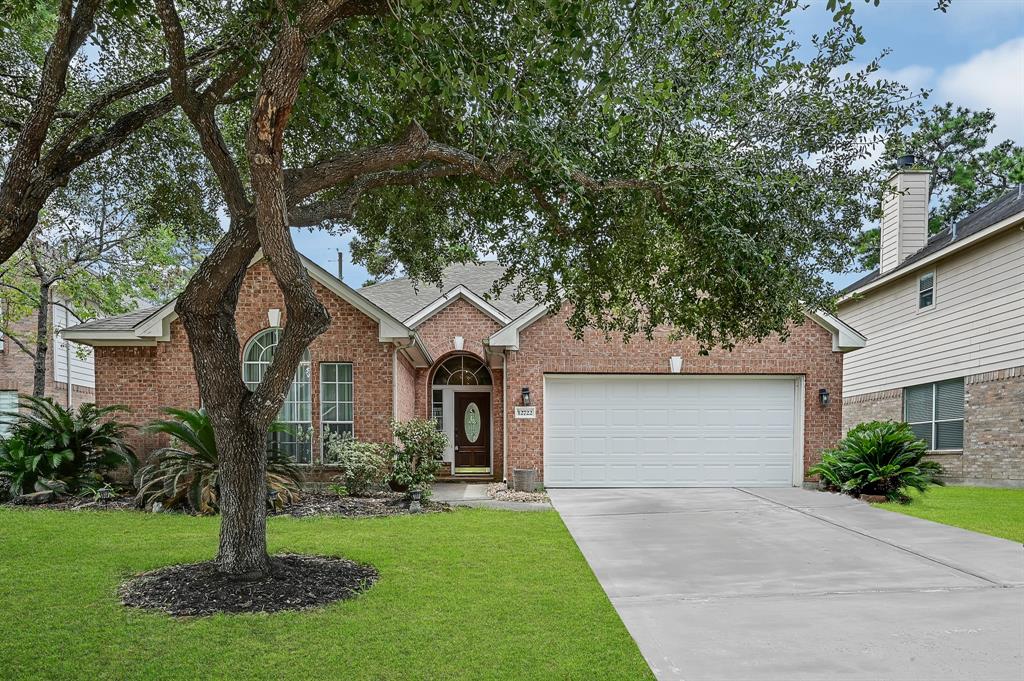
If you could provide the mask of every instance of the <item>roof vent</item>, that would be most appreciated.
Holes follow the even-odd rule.
[[[897,169],[900,169],[912,167],[917,163],[915,155],[911,154],[901,156],[897,158],[896,165]]]

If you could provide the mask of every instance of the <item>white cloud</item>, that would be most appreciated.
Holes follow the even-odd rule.
[[[928,88],[935,73],[935,69],[927,66],[915,65],[908,65],[908,66],[893,70],[882,67],[874,74],[878,80],[896,81],[906,86],[914,91],[924,88]]]
[[[977,110],[989,108],[996,113],[996,140],[1010,138],[1024,145],[1024,37],[1019,37],[978,53],[963,63],[949,67],[939,76],[933,101],[949,101]]]

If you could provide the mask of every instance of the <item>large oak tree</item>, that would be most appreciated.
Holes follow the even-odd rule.
[[[435,279],[444,265],[490,251],[498,256],[523,291],[553,306],[572,303],[571,325],[642,335],[668,324],[711,348],[783,333],[807,306],[830,306],[833,293],[821,275],[849,264],[852,237],[866,216],[872,171],[862,167],[869,144],[905,124],[908,92],[898,84],[874,81],[868,69],[836,77],[861,38],[848,13],[838,13],[833,28],[816,38],[805,59],[788,32],[788,15],[799,8],[795,0],[647,1],[284,0],[263,6],[155,0],[164,34],[173,94],[190,120],[224,195],[231,226],[178,299],[177,312],[188,334],[203,401],[214,425],[221,462],[222,526],[218,559],[221,570],[242,577],[266,574],[264,442],[304,350],[331,323],[290,240],[292,226],[315,226],[358,233],[356,253],[376,275],[402,268],[415,278]],[[234,313],[245,268],[260,247],[285,298],[287,322],[271,368],[254,392],[243,385]],[[191,64],[205,37],[261,20],[269,47],[223,64],[203,78]]]

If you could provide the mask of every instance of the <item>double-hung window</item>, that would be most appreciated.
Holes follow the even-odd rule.
[[[923,309],[931,307],[934,303],[935,299],[935,272],[930,272],[923,275],[919,278],[918,305],[919,309]]]
[[[321,449],[325,446],[328,434],[332,433],[346,437],[354,437],[354,401],[353,368],[351,363],[320,363],[320,397]]]
[[[904,390],[904,418],[909,423],[915,434],[926,442],[930,450],[963,450],[964,416],[964,382],[962,378],[909,387]]]

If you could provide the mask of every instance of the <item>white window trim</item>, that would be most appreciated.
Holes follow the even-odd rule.
[[[930,385],[932,389],[932,404],[931,417],[930,421],[911,421],[907,420],[908,425],[919,425],[927,423],[931,423],[931,445],[929,449],[930,452],[944,453],[959,453],[963,451],[963,439],[961,442],[961,446],[957,448],[941,449],[936,448],[937,438],[937,431],[936,424],[940,423],[959,422],[965,423],[965,415],[958,418],[948,419],[937,419],[937,385],[948,380],[958,380],[956,379],[946,379],[946,380],[932,382]],[[906,410],[906,389],[914,387],[919,387],[921,384],[914,386],[909,386],[903,389],[903,415],[905,420],[908,416]],[[961,436],[963,438],[963,428]]]
[[[937,304],[937,281],[936,270],[929,271],[920,273],[916,280],[916,301],[918,313],[924,313],[933,310]],[[930,275],[932,279],[931,289],[932,299],[930,304],[924,307],[921,306],[921,295],[923,291],[921,289],[921,280]]]
[[[261,383],[264,374],[272,362],[251,361],[247,358],[252,345],[266,334],[272,331],[278,331],[278,343],[283,329],[279,327],[268,327],[253,335],[246,344],[242,354],[243,381],[251,391],[259,384],[245,380],[245,370],[248,365],[265,365],[260,378]],[[307,349],[296,370],[297,374],[305,366],[309,375],[310,393],[309,421],[283,421],[279,419],[275,419],[277,423],[289,426],[305,427],[310,439],[313,435],[312,390],[311,358]],[[306,463],[295,461],[294,464],[300,466],[308,466],[314,464],[312,441],[310,441],[310,461]],[[287,392],[291,394],[291,387],[295,382],[294,376]],[[286,394],[285,403],[289,400]]]
[[[351,438],[356,439],[355,420],[355,385],[354,366],[352,362],[332,361],[330,362],[318,362],[319,402],[319,420],[320,462],[324,464],[324,456],[326,443],[325,430],[325,425],[351,425]],[[325,365],[349,365],[350,369],[352,392],[352,419],[348,421],[330,420],[324,420],[324,378],[323,369]],[[333,381],[334,384],[340,386],[343,382]],[[340,403],[337,399],[334,403]]]

